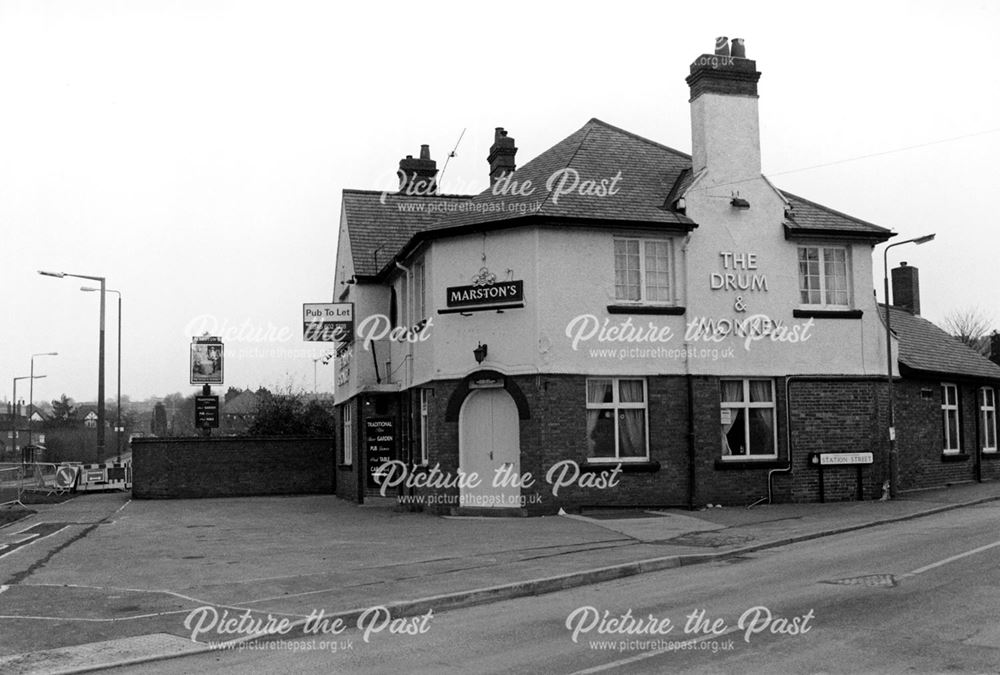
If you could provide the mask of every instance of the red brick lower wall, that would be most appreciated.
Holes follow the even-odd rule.
[[[132,496],[138,499],[188,498],[325,493],[334,493],[334,471],[333,438],[301,437],[236,437],[196,438],[146,438],[132,440],[133,481]]]
[[[943,413],[941,407],[941,381],[907,379],[895,388],[897,427],[897,442],[899,457],[899,484],[901,491],[937,487],[977,480],[977,467],[981,468],[981,478],[986,479],[1000,479],[999,461],[989,458],[979,452],[980,417],[977,385],[952,382],[957,385],[959,393],[960,443],[961,452],[952,456],[945,455]]]
[[[649,462],[621,475],[616,488],[565,487],[555,497],[544,476],[554,464],[569,459],[586,466],[586,375],[535,375],[506,377],[507,389],[521,399],[528,416],[520,420],[520,472],[532,474],[536,484],[521,491],[527,513],[535,514],[595,507],[657,508],[714,505],[743,506],[768,497],[770,474],[773,502],[813,502],[880,498],[887,477],[887,385],[882,378],[819,377],[775,378],[778,460],[732,463],[721,460],[719,377],[648,376]],[[941,438],[940,383],[902,380],[895,386],[901,490],[936,486],[977,479],[1000,479],[1000,457],[979,461],[975,454],[978,408],[975,385],[962,386],[963,444],[968,443],[967,461],[943,461],[940,450]],[[453,414],[464,390],[461,380],[427,382],[430,466],[438,466],[441,474],[457,476],[459,467],[459,425]],[[399,458],[407,462],[419,455],[419,397],[415,389],[400,393],[389,406],[398,419]],[[431,498],[414,508],[447,514],[459,505],[459,488],[400,488],[389,489],[388,494]],[[871,465],[818,467],[810,461],[813,454],[872,452],[874,461]],[[357,501],[357,477],[343,472],[337,494]],[[355,466],[362,466],[363,433],[357,438]],[[356,425],[362,425],[370,399],[355,416]],[[922,399],[920,389],[933,387],[933,400]]]

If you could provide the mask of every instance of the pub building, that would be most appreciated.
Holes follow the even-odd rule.
[[[429,146],[399,162],[399,191],[344,190],[332,301],[354,304],[354,331],[336,349],[337,494],[352,501],[405,503],[437,513],[541,514],[592,507],[653,507],[880,498],[889,479],[887,362],[884,318],[873,292],[872,248],[894,236],[891,231],[784,191],[761,174],[756,63],[746,57],[743,40],[718,39],[715,53],[699,56],[690,67],[691,156],[595,119],[519,168],[515,140],[499,127],[488,157],[490,187],[476,196],[438,195]],[[915,268],[909,268],[908,307],[890,309],[898,434],[898,488],[911,489],[997,477],[995,393],[1000,369],[918,316]]]

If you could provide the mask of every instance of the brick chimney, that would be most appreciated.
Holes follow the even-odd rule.
[[[432,195],[437,193],[436,173],[437,175],[436,162],[430,158],[429,145],[425,144],[421,146],[420,158],[415,160],[411,154],[400,160],[398,174],[400,181],[399,192],[410,195]]]
[[[894,307],[907,310],[916,316],[920,314],[919,280],[918,269],[910,266],[905,262],[901,262],[899,267],[892,269],[891,273],[892,281],[892,303]]]
[[[692,166],[696,173],[706,167],[715,182],[738,181],[760,177],[761,171],[757,84],[761,74],[757,71],[755,61],[746,58],[745,46],[742,38],[734,38],[731,46],[727,37],[718,37],[714,54],[703,54],[692,63],[686,81],[689,85],[692,126]]]
[[[490,179],[491,187],[501,177],[516,170],[515,157],[517,150],[514,139],[508,136],[506,130],[498,126],[495,130],[495,138],[487,159],[490,166]]]
[[[989,359],[1000,366],[1000,333],[994,331],[990,337],[990,348]]]

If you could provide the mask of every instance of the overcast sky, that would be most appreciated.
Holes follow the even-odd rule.
[[[743,37],[762,74],[759,89],[764,171],[780,187],[911,237],[936,231],[936,242],[891,252],[921,269],[923,315],[939,323],[953,309],[977,306],[997,323],[996,280],[1000,83],[997,53],[1000,3],[987,1],[863,2],[552,3],[211,1],[0,0],[0,295],[0,401],[10,397],[12,377],[28,375],[31,353],[58,351],[60,356],[36,358],[36,400],[97,397],[98,294],[80,292],[81,280],[41,277],[38,269],[107,276],[108,286],[123,292],[123,392],[135,398],[195,390],[188,383],[188,349],[192,333],[228,331],[225,385],[312,389],[317,346],[301,342],[301,303],[331,301],[341,189],[392,187],[398,160],[428,142],[438,166],[467,129],[442,183],[446,192],[479,191],[487,186],[487,155],[495,126],[505,126],[518,144],[521,165],[595,117],[688,153],[691,145],[686,77],[691,60],[713,48],[715,36]],[[109,294],[107,396],[115,393],[116,305]],[[319,390],[332,390],[333,368],[319,366]],[[801,169],[913,146],[925,146],[809,170]]]

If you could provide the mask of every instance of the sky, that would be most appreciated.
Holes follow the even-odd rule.
[[[742,37],[758,69],[763,172],[781,188],[896,231],[898,240],[936,232],[934,243],[892,249],[889,266],[903,259],[920,268],[922,315],[940,324],[952,311],[975,308],[1000,328],[995,292],[1000,90],[996,51],[1000,4],[986,0],[887,2],[712,2],[708,3],[370,2],[166,0],[0,0],[0,290],[0,401],[11,397],[12,378],[29,375],[31,354],[55,351],[59,356],[35,357],[35,400],[96,399],[100,294],[80,292],[83,279],[40,277],[38,269],[101,277],[122,294],[122,392],[134,399],[196,390],[188,383],[190,337],[207,332],[226,337],[225,386],[313,390],[332,391],[334,367],[317,364],[323,345],[301,341],[302,302],[331,302],[342,189],[392,189],[399,159],[428,143],[439,167],[462,137],[442,179],[443,191],[475,193],[487,187],[487,156],[495,127],[503,125],[516,140],[521,165],[595,117],[687,153],[691,150],[687,66],[720,36]],[[117,298],[108,294],[106,396],[116,394]],[[881,285],[881,251],[878,247],[873,288]],[[27,380],[18,383],[18,398],[26,398]]]

